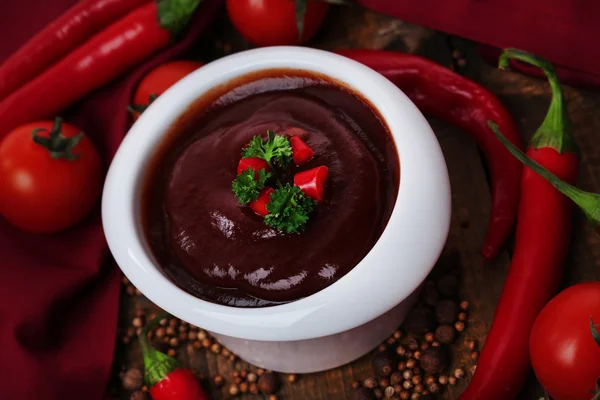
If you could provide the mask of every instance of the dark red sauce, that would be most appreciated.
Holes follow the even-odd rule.
[[[369,103],[347,88],[324,77],[295,70],[273,70],[247,76],[216,89],[199,99],[172,128],[168,137],[157,151],[145,178],[142,193],[142,220],[149,246],[167,276],[189,293],[215,303],[241,307],[260,307],[296,300],[315,293],[337,281],[358,264],[378,240],[392,212],[399,185],[399,161],[393,141],[383,120]],[[264,135],[270,129],[280,133],[291,127],[299,127],[309,132],[303,140],[316,152],[313,160],[292,173],[322,165],[329,166],[329,177],[324,201],[311,216],[305,231],[299,234],[285,234],[271,229],[247,207],[239,206],[231,189],[242,150],[254,135]]]

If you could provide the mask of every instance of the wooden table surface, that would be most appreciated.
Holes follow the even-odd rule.
[[[511,111],[524,137],[529,138],[545,116],[551,92],[546,82],[515,73],[500,71],[480,61],[472,42],[354,7],[332,9],[322,30],[309,46],[325,49],[350,48],[370,48],[403,51],[422,55],[454,69],[493,91]],[[462,336],[476,339],[483,344],[495,310],[509,263],[510,248],[493,262],[484,264],[480,252],[490,210],[490,190],[482,157],[475,144],[467,135],[453,127],[429,117],[443,150],[449,170],[452,189],[452,223],[446,247],[458,250],[461,257],[462,281],[461,296],[472,304],[466,329]],[[580,188],[600,192],[600,116],[600,94],[584,90],[564,87],[573,123],[573,133],[581,154]],[[351,399],[353,380],[361,381],[370,376],[369,356],[365,356],[351,364],[325,372],[300,376],[296,383],[285,382],[278,395],[283,400]],[[573,241],[564,276],[564,286],[584,280],[600,280],[600,240],[581,213],[576,213]],[[224,13],[190,56],[206,61],[252,47],[233,30]],[[183,345],[177,355],[186,365],[190,365],[209,387],[209,378],[219,374],[229,381],[236,364],[204,350],[193,350]],[[128,399],[131,392],[122,388],[117,373],[129,367],[141,367],[141,357],[137,341],[124,346],[120,341],[116,351],[114,371],[109,390],[118,398]],[[120,322],[120,335],[130,325],[136,308],[153,309],[153,305],[142,296],[130,296],[123,294]],[[529,400],[543,398],[543,392],[532,374],[519,399]],[[458,340],[453,351],[455,365],[467,365],[463,360],[466,353],[463,340]],[[445,391],[442,399],[456,399],[468,382],[468,376],[457,385]],[[221,391],[211,386],[213,399],[223,399]],[[259,395],[243,395],[243,399],[264,399]],[[461,63],[455,59],[459,51],[465,57]],[[249,368],[243,362],[236,367]]]

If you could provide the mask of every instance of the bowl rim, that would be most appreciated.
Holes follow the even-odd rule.
[[[364,324],[381,315],[405,299],[420,286],[437,260],[447,239],[450,223],[450,186],[445,161],[437,139],[427,121],[408,97],[386,78],[369,68],[348,58],[327,51],[291,46],[278,46],[250,50],[230,55],[209,63],[181,80],[156,99],[133,125],[120,146],[109,168],[102,195],[102,222],[108,245],[118,265],[130,281],[153,302],[176,317],[215,333],[249,340],[286,341],[309,339],[340,333]],[[316,72],[342,82],[369,101],[377,110],[388,126],[397,149],[401,169],[399,189],[391,216],[380,238],[366,256],[349,272],[336,282],[310,296],[285,304],[262,308],[239,308],[212,303],[189,294],[170,281],[158,268],[142,234],[139,213],[139,195],[142,178],[150,158],[172,123],[184,112],[190,104],[208,90],[238,77],[261,70],[287,68]]]

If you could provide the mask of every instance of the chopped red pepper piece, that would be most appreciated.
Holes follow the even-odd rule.
[[[294,185],[298,186],[307,196],[318,202],[322,202],[324,195],[324,186],[328,176],[328,167],[324,166],[320,166],[309,170],[297,173],[294,177]]]
[[[293,158],[294,163],[299,166],[304,164],[311,160],[314,156],[314,152],[300,137],[296,136],[292,136],[289,140],[292,148]]]
[[[270,187],[265,187],[260,193],[257,200],[249,202],[249,204],[252,209],[257,215],[265,217],[269,212],[267,209],[267,204],[269,203],[271,195],[275,190]]]
[[[256,157],[249,158],[242,158],[238,165],[237,173],[238,175],[249,168],[254,169],[255,173],[255,179],[257,179],[259,170],[263,169],[267,172],[271,171],[270,170],[268,163],[263,159]]]

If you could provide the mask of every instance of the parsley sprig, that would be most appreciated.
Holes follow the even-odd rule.
[[[243,157],[247,158],[252,157],[258,157],[263,159],[268,163],[270,168],[274,171],[274,167],[272,161],[276,161],[280,166],[285,167],[290,163],[292,156],[292,149],[288,138],[275,134],[272,130],[267,130],[267,139],[266,143],[260,136],[253,137],[248,146],[243,152]]]
[[[278,230],[290,233],[300,232],[304,229],[310,214],[317,203],[305,195],[299,187],[288,184],[284,185],[280,182],[276,167],[286,168],[292,160],[292,149],[289,139],[281,135],[277,135],[269,129],[266,142],[261,136],[254,136],[248,146],[243,150],[242,157],[246,158],[257,157],[266,161],[272,172],[266,172],[263,168],[257,172],[251,167],[241,172],[232,183],[232,189],[240,204],[247,204],[258,199],[261,191],[267,186],[267,182],[273,177],[279,187],[271,194],[270,199],[266,207],[268,212],[264,220],[265,224]]]
[[[252,201],[257,200],[260,192],[265,186],[269,178],[271,178],[272,174],[262,169],[258,171],[258,179],[255,179],[256,173],[253,168],[249,167],[236,177],[232,184],[232,189],[240,204],[247,204]]]
[[[265,223],[275,229],[289,233],[297,232],[303,230],[316,203],[316,202],[306,196],[299,187],[286,184],[285,186],[278,189],[271,194],[270,201],[267,205],[267,209],[269,213],[265,218]]]

